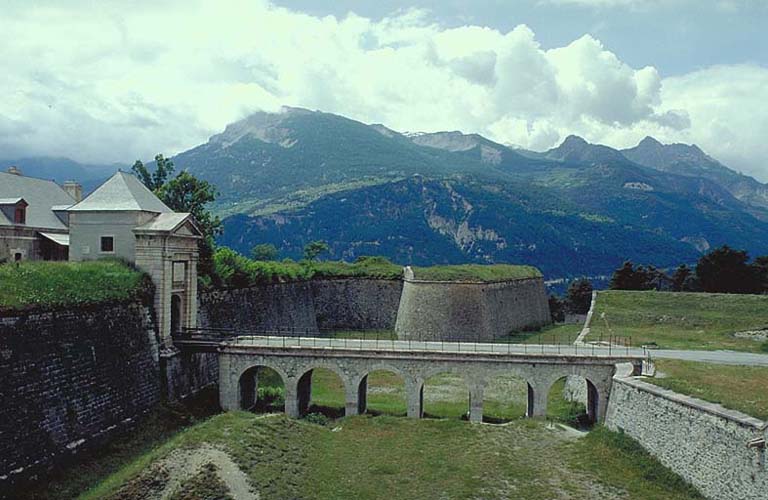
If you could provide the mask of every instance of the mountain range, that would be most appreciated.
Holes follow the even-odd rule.
[[[754,256],[768,253],[768,186],[726,167],[694,145],[665,145],[648,136],[632,149],[618,150],[570,136],[550,151],[536,152],[503,145],[476,134],[455,131],[432,133],[400,133],[380,124],[366,124],[334,114],[287,107],[281,113],[256,113],[228,126],[201,145],[172,157],[175,165],[213,183],[220,192],[214,210],[224,217],[224,232],[219,242],[247,254],[256,243],[273,243],[284,257],[300,258],[303,245],[312,240],[325,239],[331,247],[330,258],[353,259],[362,255],[384,255],[399,263],[418,265],[469,262],[502,262],[532,264],[540,268],[548,279],[609,274],[626,259],[662,267],[695,262],[707,249],[724,244],[748,250]]]

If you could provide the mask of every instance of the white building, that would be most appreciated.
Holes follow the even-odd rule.
[[[116,173],[84,199],[79,200],[79,186],[70,182],[63,188],[50,181],[25,177],[16,170],[11,173],[0,173],[0,258],[7,261],[32,260],[62,260],[79,261],[103,258],[119,258],[150,274],[156,288],[154,307],[158,329],[163,343],[170,346],[170,332],[196,326],[198,241],[202,236],[191,214],[173,212],[134,176],[123,172]]]

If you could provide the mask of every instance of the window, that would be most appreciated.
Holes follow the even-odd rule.
[[[26,210],[25,207],[21,206],[17,206],[15,209],[14,216],[14,223],[19,224],[25,224],[25,214]]]
[[[114,253],[114,236],[102,236],[101,239],[100,248],[102,253]]]

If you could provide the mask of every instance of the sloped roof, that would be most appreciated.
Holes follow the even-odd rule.
[[[198,234],[200,233],[190,213],[183,213],[172,212],[168,213],[162,213],[157,216],[145,224],[135,228],[134,231],[139,232],[172,232],[186,222],[190,222]]]
[[[52,207],[56,205],[65,205],[70,206],[74,204],[75,200],[53,181],[0,172],[0,198],[7,199],[15,199],[22,198],[27,202],[25,226],[54,229],[66,229],[65,224],[52,212]],[[0,216],[0,225],[13,225],[7,217]]]
[[[69,208],[68,211],[143,211],[159,213],[172,212],[163,202],[133,175],[123,172],[117,172],[88,196],[79,203]]]

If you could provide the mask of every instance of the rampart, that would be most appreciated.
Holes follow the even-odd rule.
[[[68,456],[82,448],[97,444],[114,432],[130,424],[156,404],[161,398],[160,378],[158,371],[158,346],[149,310],[139,302],[118,303],[56,309],[0,312],[0,399],[3,403],[0,409],[0,489],[23,476]]]
[[[225,289],[199,293],[198,326],[204,328],[226,328],[247,331],[281,330],[305,333],[316,333],[321,329],[390,329],[394,327],[402,286],[402,281],[358,278],[342,278],[258,285],[237,289]]]
[[[543,278],[531,278],[491,283],[428,281],[405,279],[397,316],[396,333],[400,339],[485,341],[500,337],[515,331],[538,328],[551,322],[550,313]]]
[[[766,423],[738,412],[667,390],[628,376],[626,372],[615,375],[607,410],[606,424],[610,429],[625,433],[636,440],[664,464],[696,487],[708,498],[722,500],[765,499],[768,491],[768,468],[766,464],[766,439],[768,435]]]

